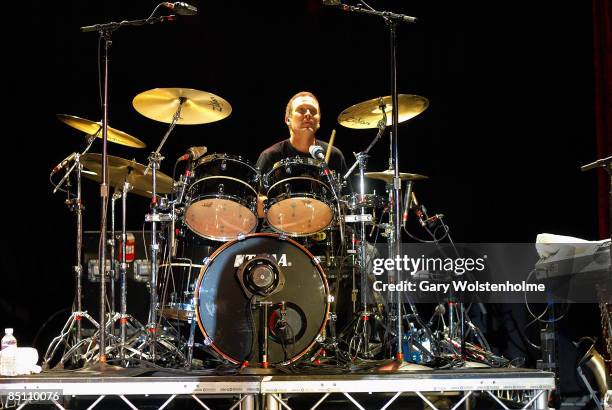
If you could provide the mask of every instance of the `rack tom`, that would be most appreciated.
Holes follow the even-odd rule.
[[[260,180],[260,174],[256,167],[244,158],[221,153],[206,156],[198,160],[194,168],[194,182],[189,186],[184,220],[186,225],[194,232],[204,238],[220,241],[227,241],[252,232],[257,228],[257,197]]]
[[[295,157],[281,160],[265,175],[264,182],[268,198],[265,208],[267,222],[272,229],[291,236],[304,236],[316,233],[325,229],[332,223],[334,216],[333,193],[321,166],[321,162],[310,158]]]

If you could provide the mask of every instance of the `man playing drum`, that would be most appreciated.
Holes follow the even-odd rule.
[[[328,144],[316,139],[316,133],[320,126],[321,117],[319,103],[315,96],[309,92],[303,91],[294,95],[289,101],[286,107],[284,120],[288,127],[290,135],[288,139],[276,143],[262,152],[257,161],[257,166],[263,175],[269,173],[280,161],[298,157],[307,160],[312,159],[308,149],[314,145],[321,146],[326,153],[328,149]],[[341,176],[345,174],[347,170],[345,159],[341,151],[335,147],[331,147],[331,153],[328,164],[329,168]],[[259,202],[258,213],[260,217],[264,217],[263,202],[266,197],[261,195]]]

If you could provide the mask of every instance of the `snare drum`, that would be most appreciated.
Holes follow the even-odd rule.
[[[334,218],[333,193],[328,184],[327,178],[320,166],[320,161],[309,158],[297,157],[282,160],[275,164],[272,170],[265,175],[264,181],[268,199],[265,209],[267,222],[273,230],[292,236],[306,236],[322,231],[330,225]]]
[[[252,232],[257,228],[257,197],[260,180],[260,172],[246,160],[240,157],[220,153],[206,156],[197,161],[194,171],[194,181],[189,187],[184,219],[187,226],[194,232],[204,238],[220,241],[227,241]]]

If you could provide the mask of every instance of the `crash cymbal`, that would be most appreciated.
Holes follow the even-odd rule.
[[[385,181],[386,183],[390,183],[393,179],[394,175],[394,171],[391,169],[380,172],[366,172],[365,176],[369,178],[374,179]],[[400,173],[400,178],[403,182],[403,180],[413,180],[411,181],[428,179],[430,177],[424,175],[408,173]]]
[[[174,116],[179,106],[181,99],[185,99],[181,109],[180,118],[176,124],[188,125],[210,123],[223,119],[230,115],[232,109],[230,105],[226,100],[211,93],[187,88],[156,88],[138,94],[133,100],[133,106],[139,113],[148,118],[165,123],[171,123]]]
[[[97,137],[102,139],[102,133],[100,130],[102,126],[100,122],[96,122],[75,116],[64,114],[58,114],[57,118],[64,123],[72,127],[89,135],[93,135],[98,133]],[[107,135],[107,141],[135,148],[143,148],[147,145],[135,137],[134,137],[126,133],[113,128],[112,129],[109,125]]]
[[[108,180],[109,186],[118,188],[122,187],[126,179],[134,188],[130,191],[142,196],[151,197],[152,189],[152,179],[151,170],[144,176],[144,172],[147,167],[135,161],[108,155],[108,170],[109,176]],[[87,178],[100,182],[102,173],[102,154],[92,153],[88,153],[81,156],[81,161],[85,169],[91,171],[95,172],[95,174],[86,173],[82,174]],[[157,192],[160,194],[166,194],[171,192],[173,188],[173,182],[172,178],[159,171],[157,173]]]
[[[382,118],[382,111],[380,107],[380,98],[374,98],[354,105],[344,110],[338,117],[338,122],[345,127],[355,129],[366,129],[377,128],[379,122]],[[420,114],[427,108],[429,103],[427,99],[418,95],[400,94],[398,97],[399,106],[398,119],[400,123],[408,120]],[[385,111],[387,115],[387,126],[392,125],[392,111],[391,96],[381,97],[386,106]]]

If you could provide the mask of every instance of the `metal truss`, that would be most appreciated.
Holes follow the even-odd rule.
[[[523,409],[536,410],[547,410],[548,392],[554,388],[554,374],[535,370],[507,369],[490,369],[478,371],[472,369],[457,371],[436,371],[370,374],[324,375],[230,376],[104,377],[99,374],[86,374],[75,377],[54,376],[52,372],[42,376],[23,378],[0,378],[0,396],[6,396],[9,391],[41,392],[60,391],[63,397],[96,397],[95,401],[86,409],[93,410],[110,397],[117,397],[133,410],[139,409],[133,402],[135,399],[164,400],[159,409],[164,409],[178,398],[188,398],[205,410],[211,410],[206,402],[212,398],[235,398],[226,410],[254,410],[256,402],[260,403],[259,409],[274,410],[293,410],[289,398],[322,395],[310,409],[321,408],[332,394],[344,396],[356,409],[365,410],[365,405],[359,402],[357,394],[367,392],[370,402],[373,395],[380,399],[377,405],[380,410],[386,410],[400,397],[409,395],[418,398],[434,410],[439,410],[431,400],[431,396],[452,395],[460,397],[451,409],[455,410],[464,405],[468,405],[475,396],[489,397],[497,408],[509,409],[508,403],[520,403]],[[10,403],[0,400],[0,409],[14,408],[21,409],[27,406],[30,402]],[[74,408],[57,400],[51,402],[58,409],[65,410]]]

